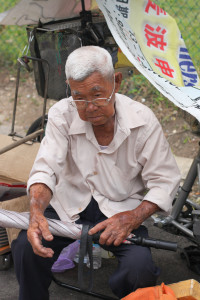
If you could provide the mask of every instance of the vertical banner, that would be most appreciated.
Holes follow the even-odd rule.
[[[200,81],[197,73],[175,20],[170,15],[157,5],[150,0],[97,0],[99,7],[103,13],[110,30],[114,38],[122,51],[130,62],[166,97],[176,105],[191,114],[200,122]]]

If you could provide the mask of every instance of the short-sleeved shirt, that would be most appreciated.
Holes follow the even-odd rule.
[[[58,102],[49,110],[47,128],[29,178],[28,188],[35,183],[45,183],[51,190],[53,195],[50,203],[63,221],[76,221],[79,217],[79,213],[85,209],[93,196],[97,202],[102,213],[108,217],[120,212],[135,209],[144,199],[156,204],[165,212],[169,212],[180,181],[180,173],[160,124],[151,110],[142,104],[120,94],[115,94],[115,133],[113,139],[106,149],[102,149],[96,140],[91,123],[81,120],[76,109],[71,106],[70,102],[71,98],[67,98]]]

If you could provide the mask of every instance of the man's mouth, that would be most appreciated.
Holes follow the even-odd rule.
[[[98,115],[100,116],[88,116],[87,118],[92,120],[93,119],[97,119],[102,117],[102,115]]]

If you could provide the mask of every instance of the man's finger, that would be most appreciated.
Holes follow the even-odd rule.
[[[106,235],[101,234],[99,241],[100,244],[105,245],[105,244],[109,246],[109,245],[113,244],[114,240],[114,235],[113,237],[112,233],[108,232],[107,234],[106,232]]]
[[[41,233],[44,239],[48,241],[49,241],[53,240],[53,236],[49,230],[49,226],[47,221],[45,220],[43,220],[43,221],[39,223],[39,228],[41,231]]]
[[[122,234],[121,232],[115,229],[111,226],[111,227],[108,226],[102,233],[100,236],[99,242],[100,244],[104,244],[108,245],[115,244],[114,242],[117,240],[123,241]]]
[[[29,240],[32,246],[34,253],[40,256],[45,257],[52,257],[54,253],[54,252],[51,248],[47,248],[43,246],[40,238],[40,235],[38,235],[39,229],[38,232],[32,232],[30,235]]]
[[[104,221],[99,223],[89,230],[88,234],[92,235],[106,228],[107,224],[107,223],[108,222]]]
[[[49,258],[53,257],[54,253],[54,252],[51,248],[47,248],[42,246],[43,247],[37,248],[33,248],[33,250],[35,254],[45,258],[46,258],[50,257]]]

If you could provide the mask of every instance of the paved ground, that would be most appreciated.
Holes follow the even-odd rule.
[[[200,282],[200,276],[191,271],[187,266],[186,262],[180,258],[180,249],[176,252],[172,252],[164,250],[152,249],[153,257],[156,264],[160,267],[162,271],[158,281],[158,285],[162,282],[168,284],[189,279],[194,279]],[[14,271],[13,267],[6,271],[0,271],[0,300],[13,300],[18,299],[18,285],[15,276]],[[113,296],[108,287],[107,281],[109,276],[114,268],[116,264],[116,259],[103,259],[102,269],[95,271],[94,286],[94,291],[97,292],[106,294],[110,296]],[[63,300],[65,299],[70,300],[88,300],[97,299],[92,296],[85,295],[60,287],[53,282],[50,288],[50,300]],[[167,233],[153,225],[152,221],[148,221],[149,234],[151,238],[156,238],[179,242],[178,243],[179,247],[185,247],[191,243],[184,237],[177,236]],[[76,284],[77,278],[77,270],[76,268],[59,275],[58,278],[70,284]],[[84,271],[87,272],[87,269]]]
[[[162,282],[168,284],[189,279],[194,279],[200,282],[200,276],[189,269],[185,260],[181,259],[180,254],[180,249],[176,252],[172,252],[164,250],[152,249],[153,258],[156,263],[161,269],[161,274],[158,280],[158,285]],[[109,289],[107,282],[109,277],[117,263],[115,259],[103,259],[102,268],[94,272],[94,291],[108,295],[112,297],[114,296]],[[18,284],[16,280],[13,265],[8,271],[0,271],[0,300],[18,300]],[[77,292],[66,289],[57,285],[53,282],[50,287],[50,300],[65,300],[63,299],[72,300],[88,300],[96,299],[95,297],[81,294]],[[179,247],[182,248],[192,244],[185,237],[177,236],[168,233],[154,226],[153,225],[153,221],[150,219],[147,223],[150,237],[177,242]],[[76,268],[61,274],[56,274],[57,278],[69,284],[76,285],[77,283],[77,268]],[[178,163],[182,173],[183,179],[192,161],[192,160],[178,158]],[[87,276],[88,269],[85,267],[85,275]]]

